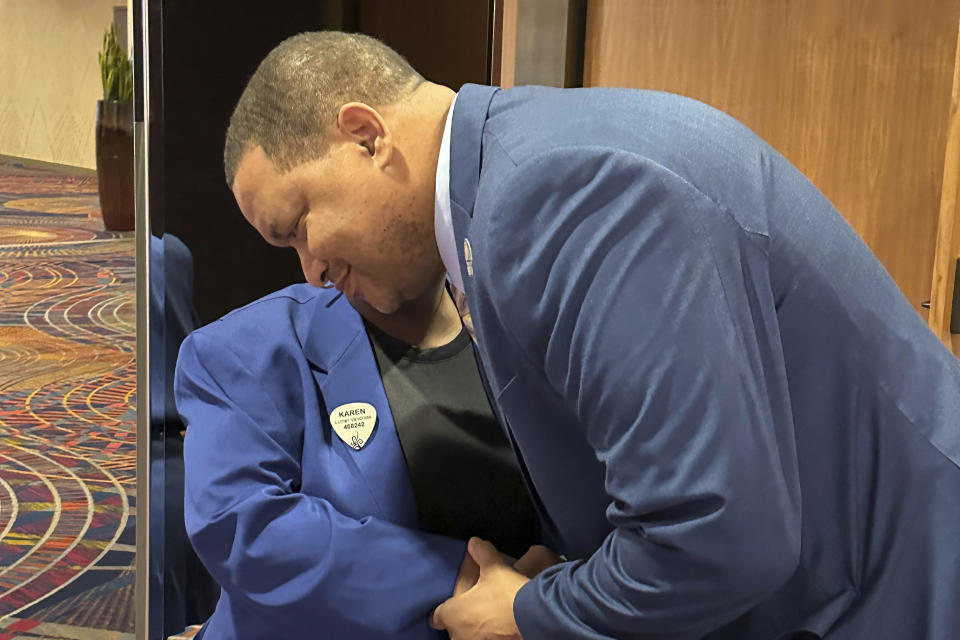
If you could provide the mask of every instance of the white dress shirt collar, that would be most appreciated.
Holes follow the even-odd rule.
[[[450,148],[451,126],[456,97],[455,95],[447,115],[438,160],[436,179],[435,202],[435,232],[437,244],[442,261],[447,271],[447,277],[453,286],[462,291],[465,291],[459,264],[455,235],[453,227],[450,197]]]

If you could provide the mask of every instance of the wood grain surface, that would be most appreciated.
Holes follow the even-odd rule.
[[[960,255],[960,183],[960,43],[958,46],[955,61],[948,132],[947,136],[939,219],[931,289],[931,304],[928,321],[932,330],[953,349],[954,353],[960,356],[960,335],[950,336],[950,330],[953,294],[955,286],[956,262]]]
[[[738,117],[792,161],[824,192],[877,255],[915,307],[929,298],[937,231],[960,2],[946,0],[591,0],[588,5],[584,79],[587,86],[619,86],[666,90],[700,99]]]

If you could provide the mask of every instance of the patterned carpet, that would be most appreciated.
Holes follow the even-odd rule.
[[[0,161],[0,639],[133,640],[135,444],[135,266],[133,234],[103,231],[99,210],[96,178],[21,167]]]

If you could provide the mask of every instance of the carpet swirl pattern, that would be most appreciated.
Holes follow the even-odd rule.
[[[124,640],[133,637],[133,585],[135,490],[135,264],[133,235],[104,231],[99,211],[96,178],[28,168],[0,162],[0,640],[19,638]]]

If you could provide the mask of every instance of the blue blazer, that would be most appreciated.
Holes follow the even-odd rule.
[[[405,462],[371,347],[359,314],[335,292],[300,284],[276,292],[190,334],[181,348],[176,377],[176,403],[187,425],[185,444],[185,516],[187,531],[200,558],[223,589],[219,604],[204,630],[204,640],[281,638],[378,639],[434,640],[446,636],[428,628],[428,615],[450,594],[465,553],[465,542],[419,531],[417,510]],[[377,409],[377,424],[366,445],[357,451],[343,442],[330,427],[329,412],[348,402],[367,402]]]
[[[665,93],[607,89],[565,90],[529,87],[506,90],[468,85],[458,95],[452,121],[451,198],[458,252],[481,355],[493,394],[568,558],[521,588],[513,610],[526,640],[578,638],[780,638],[801,631],[834,638],[957,638],[960,624],[960,366],[913,310],[880,264],[817,189],[787,161],[735,120],[698,102]]]

